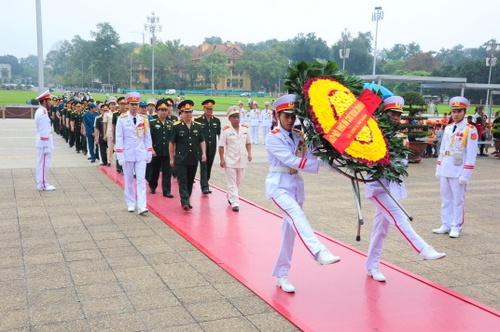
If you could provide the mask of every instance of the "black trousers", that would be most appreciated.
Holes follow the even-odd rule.
[[[150,189],[156,189],[158,185],[158,182],[160,171],[162,172],[162,189],[163,195],[171,192],[171,168],[170,163],[169,156],[157,156],[152,158],[150,165],[149,184]]]
[[[196,174],[198,164],[192,165],[181,165],[175,164],[176,170],[179,189],[179,194],[181,202],[181,206],[186,206],[190,205],[189,199],[191,195],[192,191],[193,184]]]
[[[106,141],[101,138],[99,141],[99,147],[101,162],[106,165],[108,164],[107,155],[107,141]]]

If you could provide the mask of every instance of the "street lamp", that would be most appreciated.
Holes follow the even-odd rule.
[[[161,31],[162,29],[162,25],[158,23],[160,18],[157,15],[156,17],[154,12],[153,11],[151,16],[147,16],[147,23],[144,24],[145,30],[151,32],[152,36],[151,40],[152,50],[152,95],[154,96],[155,87],[154,86],[154,71],[155,67],[154,62],[154,52],[156,41],[155,31]]]
[[[496,57],[500,52],[500,44],[496,42],[496,39],[492,39],[487,45],[486,50],[487,54],[486,61],[486,66],[489,66],[489,70],[488,85],[491,83],[492,67],[496,65],[497,58]],[[486,107],[487,111],[489,108],[489,119],[491,119],[490,93],[490,89],[487,89]]]
[[[374,53],[373,68],[372,75],[375,75],[376,71],[377,48],[378,26],[378,22],[382,20],[384,16],[384,12],[382,11],[382,7],[375,7],[375,12],[372,13],[372,21],[375,21],[376,23],[375,43],[374,46]]]
[[[343,61],[342,69],[345,70],[345,60],[349,58],[350,50],[349,48],[346,48],[348,43],[351,43],[353,40],[352,36],[351,38],[351,33],[345,28],[341,33],[341,38],[339,41],[342,45],[342,49],[339,50],[340,55],[340,59],[344,60]]]

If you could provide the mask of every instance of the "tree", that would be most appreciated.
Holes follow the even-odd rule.
[[[119,39],[120,39],[118,34],[108,22],[107,22],[97,24],[98,32],[91,31],[91,35],[95,40],[92,45],[91,58],[91,63],[95,65],[96,73],[102,82],[111,83],[111,74],[114,70],[113,65],[118,58],[120,46]]]
[[[20,59],[20,64],[23,66],[27,66],[33,69],[37,69],[38,67],[38,57],[34,55],[29,55],[28,57]]]
[[[436,69],[440,68],[439,60],[435,57],[429,52],[427,53],[414,53],[403,65],[403,69],[410,71],[424,71],[431,72]]]
[[[214,45],[215,44],[223,44],[222,38],[220,37],[213,36],[211,37],[205,37],[204,40],[204,44],[206,41],[206,43]]]
[[[253,51],[249,50],[244,53],[240,61],[236,65],[236,70],[239,72],[244,72],[251,78],[252,84],[252,90],[257,91],[261,90],[272,91],[278,91],[279,81],[285,74],[288,63],[287,58],[276,49],[272,48],[265,51]]]
[[[204,78],[206,83],[213,84],[215,89],[218,89],[217,85],[221,79],[226,77],[229,75],[230,71],[227,65],[227,56],[223,52],[219,51],[215,51],[200,60],[200,66],[202,70]]]
[[[363,33],[359,32],[357,37],[353,39],[352,43],[349,44],[350,52],[349,59],[346,60],[345,70],[353,74],[358,75],[362,75],[371,72],[373,61],[373,56],[370,54],[372,50],[371,45],[372,38],[370,32]],[[341,48],[341,42],[338,42],[332,46],[331,51],[331,57],[335,62],[339,63],[343,62],[339,55],[339,51]]]
[[[19,76],[22,72],[23,68],[22,67],[19,63],[18,58],[12,55],[3,55],[5,56],[0,56],[0,63],[5,64],[9,64],[11,67],[11,72],[12,76]]]
[[[311,32],[306,35],[300,33],[294,38],[290,41],[292,45],[290,52],[290,59],[294,62],[306,61],[307,62],[313,62],[317,59],[323,59],[328,60],[330,57],[330,50],[326,42],[322,39],[315,36],[315,33]]]

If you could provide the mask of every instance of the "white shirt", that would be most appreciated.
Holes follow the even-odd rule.
[[[38,148],[43,148],[47,147],[50,148],[54,148],[54,143],[52,134],[51,121],[48,112],[46,108],[41,106],[35,111],[35,122],[37,127],[36,146]]]
[[[242,168],[246,167],[248,152],[247,154],[246,145],[251,143],[251,138],[248,132],[248,126],[244,125],[239,125],[238,133],[232,126],[223,127],[219,141],[219,146],[224,147],[224,159],[226,163],[226,167],[233,168]]]

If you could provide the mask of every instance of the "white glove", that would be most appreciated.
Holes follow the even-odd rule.
[[[440,176],[438,172],[437,171],[435,175],[436,179],[440,180]]]
[[[329,172],[340,173],[337,167],[330,165],[327,160],[322,160],[321,162],[321,166],[322,166],[328,170]]]
[[[123,166],[125,162],[124,160],[118,159],[118,164],[121,166]]]
[[[149,164],[152,160],[151,156],[150,158],[149,156],[146,160],[146,163]]]
[[[460,176],[458,180],[458,182],[460,185],[464,185],[468,183],[468,178],[463,176]]]

